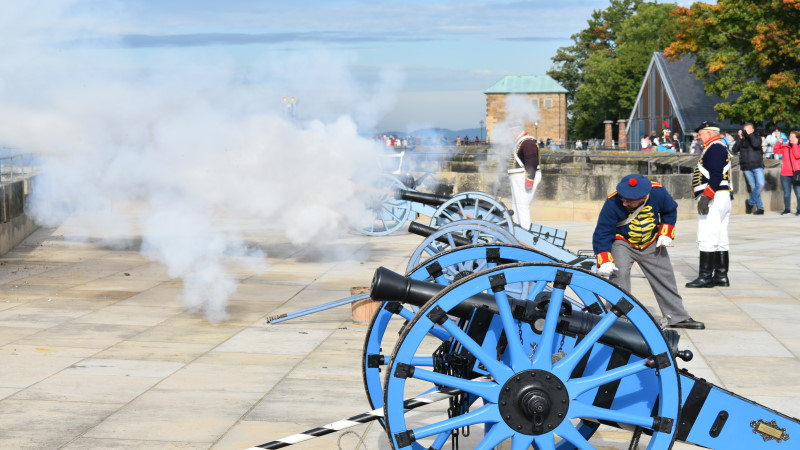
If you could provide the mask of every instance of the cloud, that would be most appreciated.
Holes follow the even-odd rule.
[[[135,48],[158,47],[183,47],[229,45],[273,44],[302,43],[349,44],[385,42],[418,42],[436,40],[405,35],[381,33],[363,34],[323,31],[313,32],[257,33],[248,34],[236,33],[213,33],[191,34],[159,35],[132,34],[124,35],[114,39],[120,46]],[[104,41],[93,41],[100,43]]]

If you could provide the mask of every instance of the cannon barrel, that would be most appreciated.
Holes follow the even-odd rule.
[[[380,266],[376,271],[372,281],[370,297],[377,301],[395,301],[420,307],[446,287],[445,286],[411,279]],[[604,344],[625,349],[640,357],[646,358],[651,356],[651,351],[642,336],[632,323],[619,320],[598,340]],[[601,320],[600,316],[580,311],[573,311],[568,315],[562,315],[558,320],[566,325],[560,325],[559,331],[565,334],[586,335]],[[488,294],[477,294],[466,299],[447,313],[460,318],[470,318],[475,308],[485,308],[497,314],[498,310],[495,296]],[[673,330],[665,330],[663,333],[673,355],[678,355],[677,348],[679,334]],[[519,306],[522,311],[530,310],[531,301],[510,299],[510,305],[512,312]],[[516,313],[515,318],[530,323],[539,334],[542,330],[536,328],[537,315],[527,314],[518,318]]]
[[[424,225],[420,223],[412,221],[409,225],[408,230],[410,233],[425,237],[429,237],[438,230],[436,228]],[[450,237],[456,246],[463,246],[472,244],[473,242],[469,239],[459,236],[451,234]],[[450,245],[447,237],[441,236],[435,241]]]
[[[397,199],[409,201],[437,207],[452,199],[452,197],[442,195],[425,193],[417,191],[410,190],[398,189],[395,193],[395,198]]]

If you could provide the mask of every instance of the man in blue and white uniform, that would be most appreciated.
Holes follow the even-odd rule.
[[[667,249],[674,239],[678,204],[659,183],[654,183],[642,175],[632,174],[624,177],[607,199],[601,210],[593,236],[593,248],[597,259],[598,275],[606,277],[629,293],[631,288],[630,274],[633,263],[638,263],[653,291],[665,322],[672,328],[705,329],[703,322],[693,320],[685,308],[678,292],[676,280]]]
[[[536,190],[540,183],[542,175],[539,169],[539,147],[535,138],[523,130],[517,135],[514,149],[508,164],[508,174],[511,187],[513,215],[512,220],[526,230],[531,227],[531,216],[530,205],[534,197]]]
[[[705,288],[717,286],[729,286],[728,272],[729,262],[729,248],[728,227],[731,209],[731,187],[730,182],[731,160],[727,148],[721,141],[720,128],[716,123],[705,121],[695,130],[703,142],[703,153],[692,175],[692,187],[694,195],[697,200],[698,220],[697,239],[700,253],[698,278],[685,285],[690,288]]]

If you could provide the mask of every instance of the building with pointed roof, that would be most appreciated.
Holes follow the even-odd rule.
[[[552,78],[546,75],[525,75],[521,76],[506,76],[484,91],[486,98],[486,120],[487,136],[492,137],[492,131],[498,123],[507,119],[506,102],[509,96],[516,95],[521,96],[539,111],[539,119],[532,122],[527,122],[523,125],[526,131],[538,139],[545,140],[551,137],[558,145],[565,145],[567,138],[567,110],[566,98],[567,90]]]
[[[679,132],[682,143],[689,143],[694,129],[701,121],[710,120],[718,122],[723,130],[731,130],[740,128],[738,124],[720,120],[714,106],[725,101],[717,96],[710,96],[705,93],[703,81],[697,79],[690,69],[694,62],[694,58],[687,56],[671,63],[661,52],[656,52],[651,59],[627,124],[626,132],[628,140],[633,149],[638,149],[638,144],[643,136],[653,134],[660,137],[666,124],[672,133]]]

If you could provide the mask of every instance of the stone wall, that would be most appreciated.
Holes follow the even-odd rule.
[[[595,221],[607,195],[615,190],[616,185],[623,176],[632,173],[646,174],[653,181],[660,182],[679,203],[679,219],[696,219],[695,201],[691,194],[691,172],[698,158],[692,155],[660,155],[649,153],[632,152],[542,151],[543,177],[532,205],[532,221]],[[511,202],[510,187],[504,171],[505,163],[499,156],[488,154],[457,158],[453,161],[439,163],[432,161],[414,166],[422,172],[431,173],[417,189],[423,191],[446,195],[467,191],[481,191],[495,196],[508,206]],[[766,160],[766,185],[762,195],[768,213],[781,211],[783,207],[783,196],[779,180],[780,160]],[[743,175],[734,161],[733,180],[734,189],[733,214],[744,213],[744,201],[749,195]]]
[[[13,248],[39,227],[25,213],[25,202],[30,191],[32,178],[26,178],[0,184],[0,255],[4,254]]]

